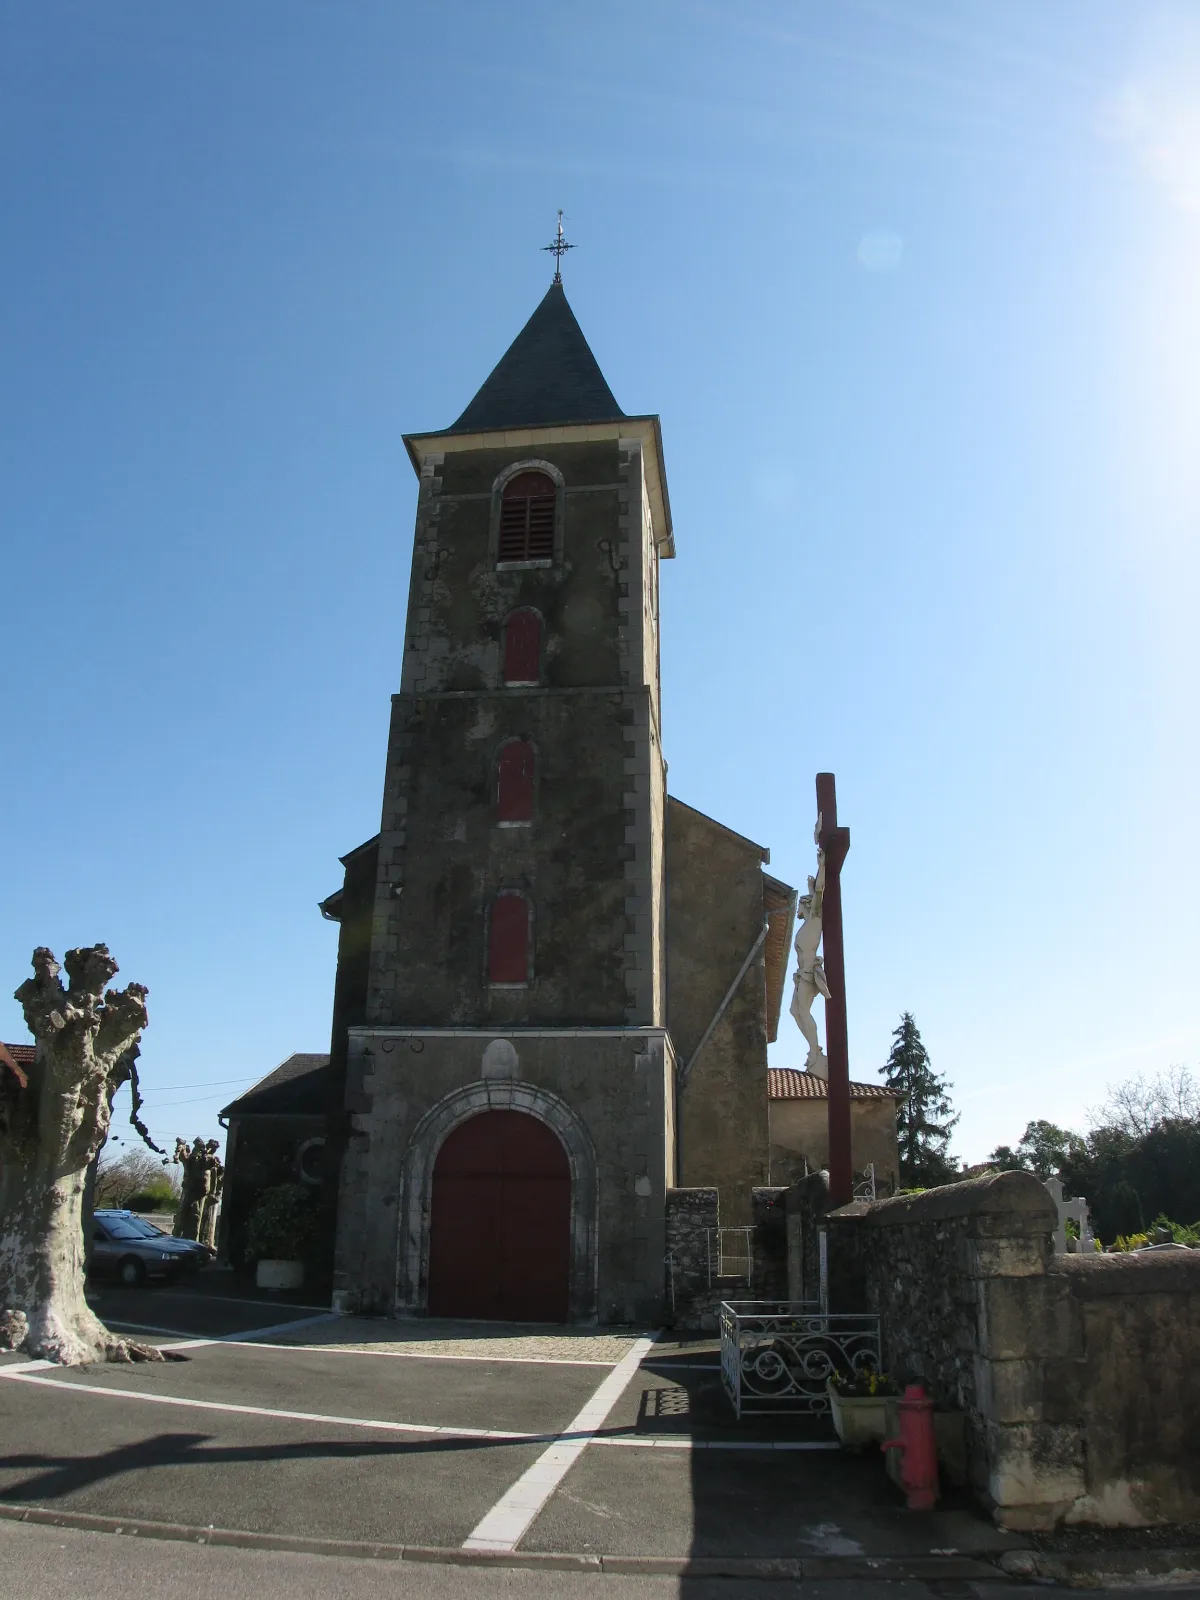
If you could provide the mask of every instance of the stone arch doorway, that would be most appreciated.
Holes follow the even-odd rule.
[[[596,1248],[598,1185],[595,1154],[586,1128],[567,1103],[548,1090],[520,1079],[518,1053],[509,1039],[492,1039],[482,1054],[482,1077],[452,1090],[427,1111],[414,1129],[405,1154],[401,1178],[397,1241],[396,1308],[403,1311],[428,1312],[429,1254],[433,1167],[443,1144],[458,1127],[480,1113],[501,1110],[523,1111],[547,1125],[565,1148],[570,1170],[571,1249],[569,1321],[592,1321],[596,1314]]]
[[[450,1133],[440,1147],[433,1167],[429,1241],[428,1309],[432,1315],[502,1320],[565,1321],[569,1315],[572,1233],[571,1171],[567,1153],[556,1133],[539,1118],[513,1109],[492,1109],[467,1118]]]

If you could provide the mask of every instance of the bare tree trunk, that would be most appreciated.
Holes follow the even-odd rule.
[[[58,978],[59,966],[49,949],[39,948],[33,958],[35,976],[15,991],[38,1047],[27,1081],[0,1065],[0,1346],[63,1364],[163,1359],[161,1351],[114,1336],[85,1304],[82,1210],[88,1170],[107,1135],[114,1089],[131,1076],[140,1034],[146,1023],[145,988],[135,984],[105,993],[104,985],[118,970],[105,945],[69,950],[65,958],[69,989]]]
[[[200,1238],[205,1202],[208,1174],[205,1157],[206,1149],[204,1140],[198,1136],[190,1147],[184,1140],[177,1138],[175,1159],[182,1167],[181,1192],[173,1226],[174,1237],[195,1241]]]
[[[216,1231],[223,1183],[224,1169],[215,1153],[215,1141],[209,1141],[208,1147],[209,1187],[205,1199],[199,1235],[199,1241],[215,1251]]]

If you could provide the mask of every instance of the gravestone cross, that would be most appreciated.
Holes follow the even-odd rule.
[[[816,775],[816,793],[819,822],[818,845],[825,858],[826,869],[823,908],[823,960],[828,993],[825,1004],[828,1087],[829,1170],[830,1198],[834,1205],[848,1204],[853,1197],[847,1020],[840,873],[850,845],[849,829],[838,826],[835,777],[831,772]]]

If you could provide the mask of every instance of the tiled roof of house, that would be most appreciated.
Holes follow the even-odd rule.
[[[25,1088],[28,1082],[25,1068],[32,1065],[35,1059],[36,1047],[28,1044],[15,1044],[7,1045],[0,1042],[0,1081],[6,1073],[15,1076],[20,1087]]]
[[[448,432],[472,432],[523,427],[618,420],[624,418],[566,298],[560,282],[555,282],[461,416]]]
[[[328,1054],[296,1053],[287,1058],[269,1074],[223,1109],[220,1115],[277,1114],[320,1115],[326,1111],[327,1079],[330,1058]]]
[[[828,1098],[828,1085],[826,1081],[803,1070],[768,1068],[768,1092],[770,1100],[796,1100],[800,1099],[823,1100]],[[882,1085],[868,1084],[852,1081],[849,1086],[851,1099],[895,1098],[894,1092]]]

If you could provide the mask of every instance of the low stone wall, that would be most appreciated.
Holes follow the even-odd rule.
[[[1003,1527],[1034,1528],[1069,1522],[1134,1525],[1197,1518],[1200,1506],[1200,1251],[1127,1256],[1058,1256],[1052,1252],[1056,1210],[1044,1187],[1028,1173],[1009,1173],[829,1213],[832,1304],[835,1310],[867,1309],[881,1315],[886,1363],[899,1380],[921,1382],[939,1407],[964,1413],[970,1482]]]
[[[786,1188],[753,1188],[751,1196],[752,1244],[752,1278],[748,1293],[744,1288],[741,1297],[759,1301],[784,1300],[788,1299],[788,1276],[786,1210]]]
[[[785,1196],[787,1243],[787,1298],[794,1302],[819,1303],[821,1293],[819,1239],[830,1205],[828,1175],[822,1172],[810,1174],[787,1189]],[[856,1284],[849,1299],[862,1298],[861,1284]]]
[[[670,1325],[682,1330],[696,1330],[716,1327],[716,1310],[721,1298],[717,1284],[710,1281],[710,1234],[719,1226],[719,1195],[716,1187],[667,1189],[665,1199],[666,1217],[665,1234],[667,1251],[665,1309]]]
[[[668,1324],[682,1331],[715,1331],[720,1302],[787,1298],[787,1242],[785,1205],[786,1189],[756,1188],[751,1191],[750,1283],[740,1276],[719,1276],[716,1270],[717,1233],[720,1221],[718,1188],[673,1188],[666,1193],[666,1309]]]
[[[1047,1368],[1043,1404],[1051,1412],[1076,1416],[1082,1437],[1084,1493],[1073,1503],[1067,1520],[1111,1525],[1135,1525],[1159,1521],[1191,1521],[1200,1518],[1200,1250],[1056,1256],[1047,1274],[1064,1308],[1076,1354]]]

